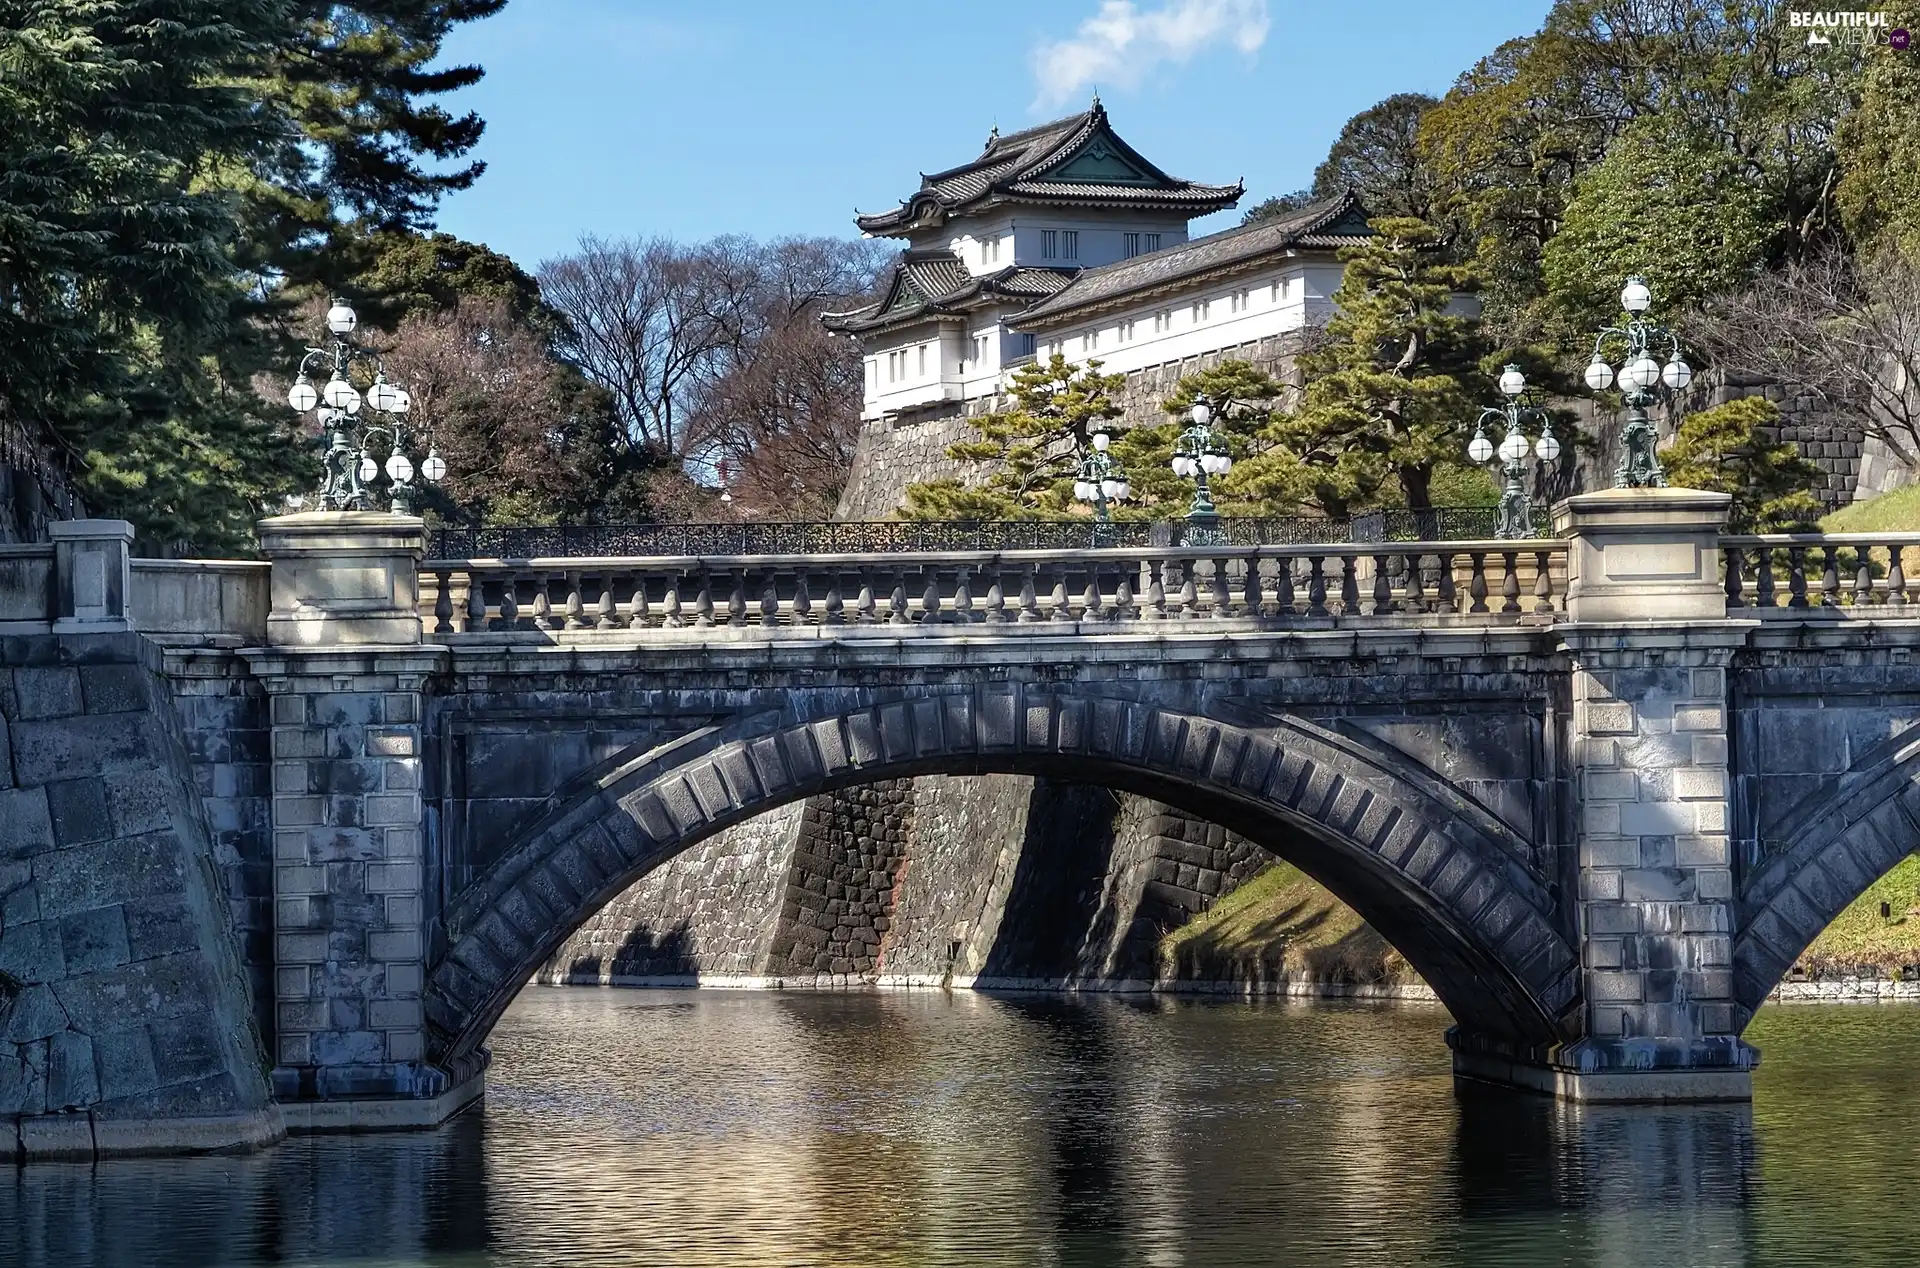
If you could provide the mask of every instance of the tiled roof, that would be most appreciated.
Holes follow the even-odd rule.
[[[1272,256],[1300,247],[1330,249],[1362,241],[1373,232],[1366,227],[1367,213],[1351,192],[1281,216],[1223,231],[1109,265],[1083,271],[1056,295],[1023,312],[1015,324],[1024,329],[1056,324],[1085,315],[1087,311],[1130,301],[1141,294],[1206,275],[1262,263]]]
[[[856,225],[871,234],[900,234],[920,224],[937,224],[950,215],[1000,203],[1021,201],[1077,205],[1122,205],[1186,210],[1195,216],[1233,205],[1243,192],[1243,185],[1202,185],[1172,177],[1152,165],[1112,132],[1103,107],[1096,101],[1087,112],[1011,134],[991,136],[981,155],[965,165],[923,176],[920,190],[895,210],[856,217]],[[1121,175],[1132,173],[1137,179],[1102,182],[1090,173],[1085,180],[1059,174],[1084,154],[1117,166]]]
[[[903,253],[888,278],[879,301],[855,310],[824,314],[822,320],[830,330],[852,334],[869,333],[922,320],[930,316],[955,315],[997,299],[1035,300],[1056,294],[1073,280],[1073,272],[1047,268],[1010,266],[992,274],[972,277],[954,254],[943,250],[914,250]]]

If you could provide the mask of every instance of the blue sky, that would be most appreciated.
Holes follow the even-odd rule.
[[[447,102],[479,111],[489,125],[478,153],[490,166],[478,185],[443,204],[439,227],[507,253],[528,267],[571,248],[581,235],[700,239],[724,233],[853,235],[852,212],[891,207],[917,187],[919,175],[973,158],[993,123],[1006,132],[1080,109],[1096,86],[1119,132],[1162,168],[1196,181],[1247,180],[1247,202],[1303,186],[1347,117],[1395,91],[1444,92],[1456,75],[1506,39],[1537,30],[1548,0],[1353,0],[967,0],[964,4],[854,3],[841,0],[514,0],[499,16],[472,24],[448,43],[448,59],[485,65],[485,81]],[[1195,222],[1197,233],[1237,223],[1237,211]]]

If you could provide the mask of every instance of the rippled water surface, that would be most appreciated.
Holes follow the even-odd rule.
[[[1899,1005],[1769,1007],[1749,1034],[1767,1053],[1752,1108],[1571,1110],[1531,1096],[1456,1094],[1440,1036],[1447,1018],[1432,1007],[1001,998],[926,992],[830,995],[532,988],[499,1025],[486,1107],[432,1134],[298,1139],[258,1157],[30,1167],[0,1180],[0,1252],[8,1261],[68,1266],[173,1264],[692,1265],[1227,1264],[1696,1265],[1910,1263],[1920,1238],[1909,1206],[1920,1175],[1920,1008]]]

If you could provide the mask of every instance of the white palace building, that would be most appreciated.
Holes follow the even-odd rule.
[[[864,234],[905,239],[906,246],[871,306],[826,316],[828,329],[858,339],[865,365],[864,419],[869,423],[954,411],[1002,390],[1007,369],[1057,350],[1076,362],[1097,358],[1108,372],[1131,373],[1253,344],[1324,320],[1343,272],[1334,252],[1367,236],[1366,213],[1350,194],[1257,223],[1190,239],[1189,220],[1236,205],[1244,185],[1204,185],[1168,176],[1116,135],[1098,99],[1082,114],[1004,136],[995,133],[972,162],[923,177],[921,187],[895,210],[856,217]]]

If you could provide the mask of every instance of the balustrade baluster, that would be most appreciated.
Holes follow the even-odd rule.
[[[830,566],[828,574],[828,587],[824,603],[824,623],[830,625],[839,625],[846,622],[841,569],[836,566]]]
[[[1477,551],[1468,552],[1471,572],[1469,590],[1471,601],[1468,612],[1475,613],[1485,613],[1489,611],[1486,601],[1488,590],[1487,580],[1485,572],[1485,552]]]
[[[1403,557],[1403,563],[1406,569],[1407,581],[1404,589],[1406,610],[1413,613],[1420,614],[1428,611],[1428,601],[1424,591],[1424,580],[1422,576],[1422,556],[1417,553]]]
[[[1503,605],[1501,611],[1505,613],[1518,613],[1522,611],[1522,606],[1519,600],[1520,591],[1517,562],[1518,552],[1514,551],[1502,552],[1504,574],[1502,584]]]
[[[1535,553],[1536,567],[1536,577],[1534,589],[1535,600],[1534,611],[1538,613],[1550,613],[1554,610],[1552,586],[1550,552],[1538,549]]]
[[[861,567],[861,587],[856,600],[856,620],[860,623],[874,623],[877,618],[877,606],[871,568]]]
[[[616,577],[610,572],[601,576],[598,596],[595,607],[595,628],[602,630],[618,628],[615,616],[614,587]]]
[[[1243,591],[1243,614],[1249,617],[1261,616],[1265,598],[1260,570],[1260,558],[1257,551],[1246,558]]]
[[[796,572],[794,595],[791,608],[793,625],[804,626],[811,624],[813,607],[809,584],[809,571],[804,562]]]
[[[1066,565],[1064,561],[1054,564],[1056,570],[1054,583],[1050,598],[1050,618],[1055,621],[1069,621],[1073,619],[1072,609],[1067,596],[1066,579]]]
[[[1744,591],[1742,571],[1743,565],[1743,552],[1740,547],[1729,546],[1724,549],[1724,554],[1726,606],[1730,609],[1738,609],[1746,606],[1743,596]]]
[[[726,612],[726,624],[731,627],[743,627],[747,622],[746,579],[745,569],[731,569],[731,583]]]
[[[1198,617],[1199,603],[1195,560],[1185,559],[1180,561],[1182,579],[1179,594],[1179,618],[1188,620]]]
[[[894,579],[895,583],[890,598],[888,623],[894,625],[903,625],[909,623],[909,607],[906,588],[906,572],[896,566]]]
[[[1167,618],[1165,579],[1167,560],[1148,560],[1146,564],[1147,588],[1145,598],[1144,618],[1150,620],[1163,620]]]
[[[515,574],[509,573],[503,576],[499,623],[498,629],[512,630],[518,627],[519,613],[517,592],[519,579]]]
[[[1395,611],[1387,565],[1387,555],[1374,554],[1372,558],[1374,573],[1371,599],[1372,603],[1371,615],[1386,615]]]
[[[1853,606],[1871,606],[1873,602],[1873,589],[1871,555],[1871,547],[1862,546],[1857,549],[1858,563],[1854,583]]]
[[[1436,556],[1438,564],[1436,580],[1436,598],[1434,610],[1438,613],[1458,614],[1458,596],[1455,574],[1455,555],[1451,552],[1442,552]]]
[[[714,613],[715,609],[712,594],[712,578],[710,569],[703,565],[700,570],[695,605],[695,626],[700,628],[711,627],[714,623]]]
[[[1217,557],[1212,560],[1212,578],[1211,615],[1216,618],[1231,616],[1232,600],[1230,578],[1230,560]]]
[[[1839,576],[1839,546],[1835,543],[1829,542],[1824,545],[1825,562],[1821,585],[1821,607],[1839,607],[1841,600],[1841,592]]]
[[[970,568],[963,566],[958,571],[953,605],[954,617],[958,622],[969,624],[975,621],[974,605],[970,587]]]
[[[1033,622],[1041,619],[1037,598],[1036,565],[1028,564],[1021,567],[1022,586],[1019,598],[1020,610],[1018,616],[1019,622]]]
[[[1326,605],[1327,589],[1324,568],[1324,556],[1317,554],[1310,557],[1310,571],[1307,615],[1311,617],[1328,617],[1330,613]]]
[[[1119,570],[1115,591],[1113,618],[1120,620],[1134,619],[1139,615],[1134,599],[1133,581],[1137,578],[1136,568],[1130,568],[1123,564]]]
[[[1004,623],[1007,619],[1003,581],[1004,568],[996,564],[992,574],[992,580],[988,588],[985,600],[985,620],[989,623]]]
[[[448,633],[455,632],[455,626],[453,622],[454,609],[451,595],[451,582],[452,574],[450,570],[443,569],[435,571],[435,602],[433,611],[435,618],[434,633]]]
[[[683,628],[685,624],[681,596],[681,577],[678,571],[668,574],[663,599],[663,628]]]
[[[648,575],[644,572],[638,572],[632,578],[632,591],[627,607],[627,629],[646,629],[650,623],[648,591]]]
[[[550,631],[556,628],[552,618],[550,591],[550,574],[542,572],[535,575],[535,590],[532,609],[534,628],[545,631]]]
[[[1894,606],[1904,606],[1909,601],[1906,592],[1903,565],[1904,546],[1899,543],[1889,547],[1889,566],[1887,576],[1887,603]]]
[[[570,571],[565,574],[568,585],[563,627],[568,630],[576,630],[585,628],[585,608],[583,594],[583,574],[579,571]]]
[[[1273,610],[1275,615],[1282,617],[1292,617],[1295,613],[1294,559],[1286,555],[1281,555],[1276,558],[1276,590]]]
[[[484,578],[470,567],[465,574],[466,586],[465,620],[462,626],[462,632],[479,632],[487,629],[487,608],[484,592]]]
[[[1807,595],[1806,560],[1806,548],[1802,546],[1791,546],[1789,550],[1789,608],[1807,608],[1809,604]]]
[[[1772,549],[1763,546],[1756,553],[1756,606],[1762,609],[1773,609],[1776,605],[1775,587],[1772,566]]]
[[[937,568],[928,566],[923,569],[924,590],[922,595],[920,620],[925,623],[938,623],[941,619],[942,600],[939,592]]]
[[[779,602],[777,586],[777,571],[771,567],[766,570],[758,604],[760,615],[760,623],[763,628],[770,628],[779,626]]]
[[[1341,616],[1358,616],[1359,605],[1357,571],[1357,556],[1349,554],[1342,556],[1341,598],[1342,607]]]

